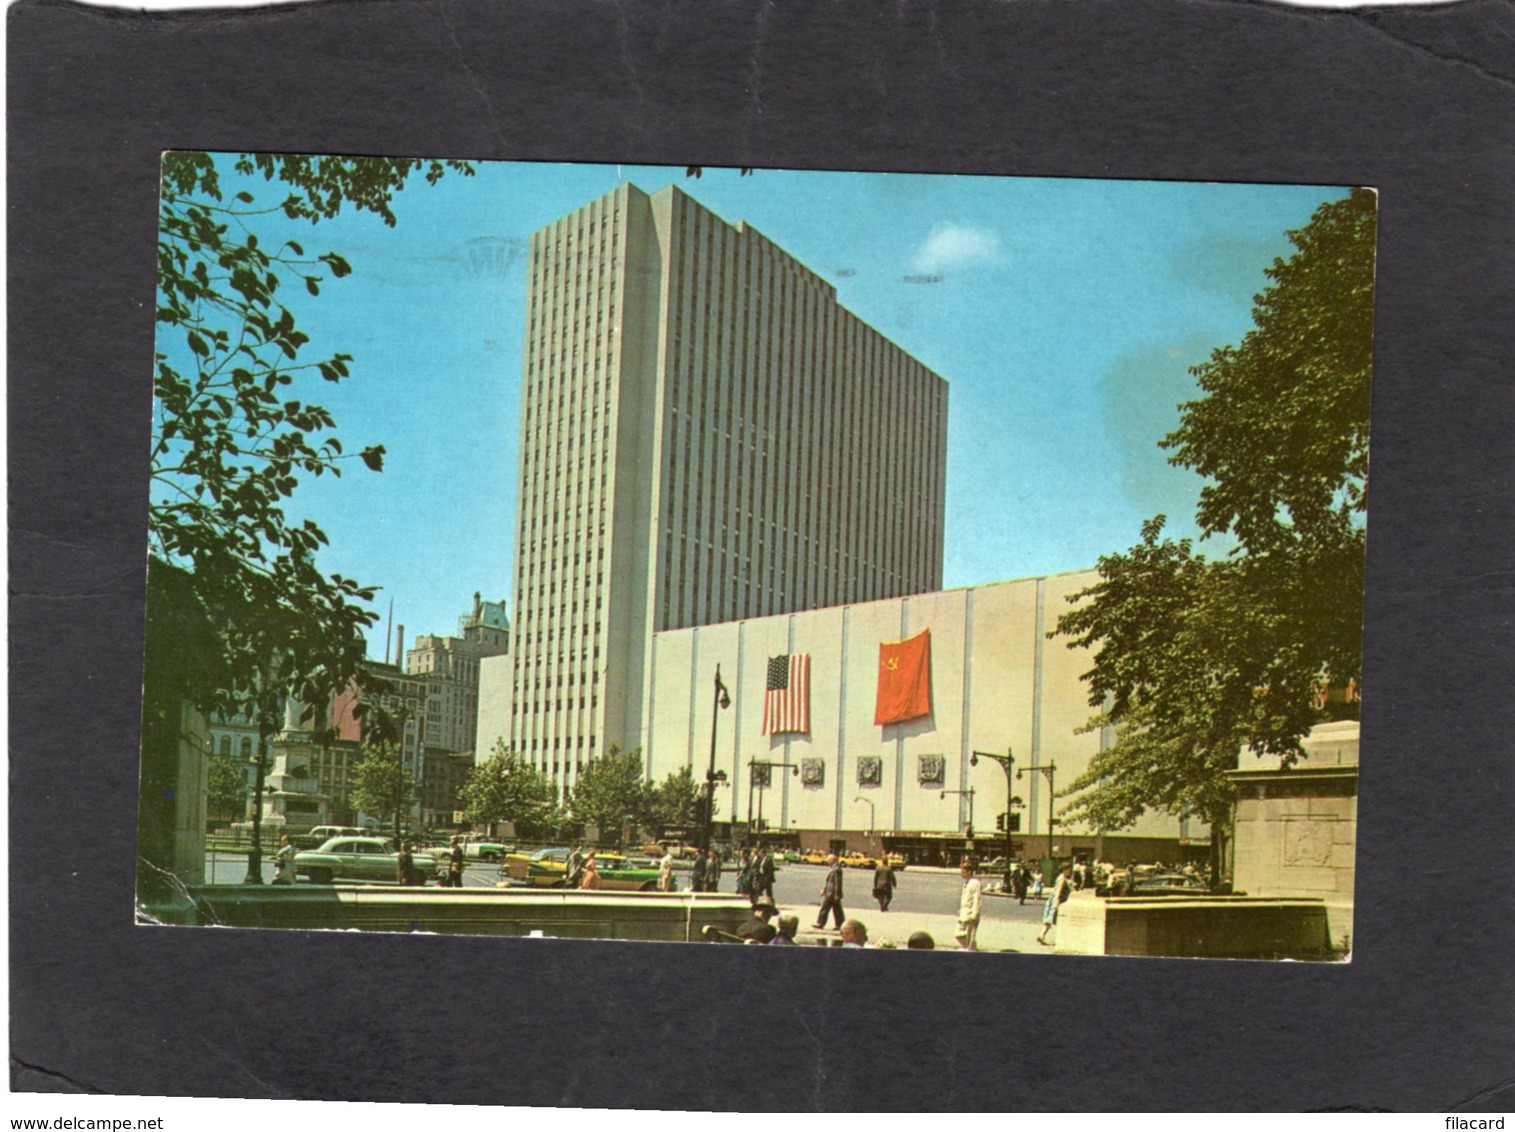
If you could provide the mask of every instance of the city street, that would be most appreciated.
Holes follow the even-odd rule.
[[[909,869],[895,871],[897,884],[889,913],[881,912],[871,893],[873,869],[844,869],[843,904],[848,915],[864,920],[877,935],[876,925],[896,916],[914,913],[953,916],[957,914],[963,881],[956,871]],[[774,896],[782,911],[807,911],[811,917],[819,907],[826,869],[817,865],[792,864],[781,867],[776,877]],[[985,894],[982,901],[982,918],[1040,922],[1041,901],[1029,898],[1022,908],[1015,899]],[[734,891],[735,873],[728,868],[722,875],[722,891]],[[983,877],[985,889],[998,878]]]
[[[881,912],[871,893],[872,869],[845,869],[844,874],[844,909],[873,926],[895,916],[913,914],[956,916],[962,883],[959,874],[938,870],[908,869],[896,872],[897,885],[890,912]],[[774,897],[782,910],[801,913],[802,923],[818,909],[826,868],[817,865],[789,864],[777,870]],[[1041,901],[1029,897],[1023,907],[1014,899],[985,894],[983,901],[983,919],[1032,923],[1040,921]],[[206,883],[241,884],[246,874],[246,856],[223,852],[206,856]],[[497,864],[470,862],[465,873],[464,887],[494,887],[499,878]],[[735,893],[736,870],[728,865],[722,873],[720,891]],[[264,882],[271,882],[275,873],[270,857],[265,857],[263,868]],[[688,883],[687,869],[674,873],[681,888]],[[984,878],[985,889],[997,878]]]

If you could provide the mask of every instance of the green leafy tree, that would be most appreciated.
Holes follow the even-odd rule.
[[[573,819],[582,825],[598,827],[603,837],[618,836],[628,825],[638,827],[648,824],[652,809],[652,790],[644,780],[640,749],[624,752],[612,744],[607,754],[588,762],[573,789],[570,807]]]
[[[458,794],[469,822],[477,824],[505,821],[514,823],[517,837],[530,840],[553,837],[564,823],[555,788],[545,775],[511,751],[499,739],[490,757],[478,763],[470,772]]]
[[[402,762],[400,748],[394,743],[382,740],[364,745],[357,760],[348,769],[348,802],[355,808],[374,815],[393,815],[394,836],[398,839],[401,834],[401,820],[417,797],[417,785],[413,772]]]
[[[663,782],[652,788],[650,802],[650,823],[655,827],[671,826],[688,828],[698,824],[701,814],[701,786],[695,782],[691,769],[686,765],[667,775]]]
[[[163,157],[157,257],[157,342],[149,515],[148,641],[172,640],[186,654],[181,665],[147,659],[143,743],[168,735],[160,723],[181,697],[209,710],[256,719],[265,740],[276,730],[287,693],[312,706],[363,672],[364,630],[374,623],[373,588],[317,568],[313,555],[328,539],[315,522],[286,517],[284,506],[302,476],[337,475],[353,458],[372,471],[381,470],[385,448],[377,443],[347,455],[328,410],[305,399],[311,383],[347,379],[352,356],[339,352],[313,359],[303,352],[310,339],[297,327],[295,308],[319,296],[323,283],[350,274],[349,262],[334,251],[307,255],[300,242],[261,239],[256,229],[276,213],[313,224],[336,217],[346,207],[375,213],[394,226],[393,198],[418,171],[433,185],[451,168],[471,176],[468,164],[362,157],[243,154],[234,163],[242,179],[276,186],[274,202],[260,204],[246,187],[225,200],[215,159],[203,152],[172,152]],[[260,877],[260,850],[253,848],[248,877]],[[178,627],[211,624],[212,632],[177,633]]]
[[[229,756],[215,755],[209,759],[207,779],[207,791],[208,809],[219,814],[231,814],[240,818],[245,808],[248,786],[243,767]]]
[[[261,241],[256,228],[273,213],[314,224],[349,207],[375,213],[394,226],[393,198],[418,171],[432,184],[445,174],[444,164],[410,159],[244,154],[235,161],[238,174],[277,186],[274,202],[260,205],[247,188],[224,200],[216,162],[207,153],[171,152],[163,160],[157,261],[159,346],[156,361],[149,528],[152,554],[192,575],[192,595],[219,628],[218,655],[205,666],[194,698],[210,709],[244,712],[275,727],[286,691],[314,704],[358,673],[364,650],[362,631],[375,622],[372,588],[316,568],[313,555],[328,540],[315,522],[286,517],[285,504],[302,476],[338,475],[353,459],[374,472],[382,468],[384,446],[373,443],[350,456],[335,434],[331,413],[306,399],[307,386],[346,380],[353,358],[343,352],[310,359],[294,309],[352,270],[337,252],[307,253],[298,241]],[[468,175],[467,164],[448,163]]]
[[[1164,516],[1145,522],[1138,546],[1099,559],[1100,581],[1070,598],[1078,607],[1059,618],[1057,633],[1094,652],[1090,704],[1100,710],[1089,727],[1115,726],[1117,739],[1068,787],[1073,799],[1062,813],[1108,829],[1126,828],[1147,809],[1200,816],[1212,825],[1212,859],[1219,865],[1233,797],[1225,776],[1244,747],[1288,765],[1303,755],[1301,739],[1324,715],[1316,701],[1322,684],[1345,685],[1360,679],[1376,197],[1356,189],[1348,197],[1321,205],[1306,228],[1288,234],[1297,252],[1266,270],[1271,284],[1256,300],[1253,331],[1193,370],[1206,396],[1181,406],[1181,424],[1164,442],[1173,462],[1206,476],[1196,517],[1204,535],[1229,533],[1238,549],[1219,562],[1194,553],[1190,540],[1163,538]]]

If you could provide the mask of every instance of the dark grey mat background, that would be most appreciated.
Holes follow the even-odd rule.
[[[1515,1100],[1510,734],[1512,233],[1515,7],[1487,0],[1441,8],[1324,12],[1197,0],[596,3],[554,0],[335,3],[264,12],[142,15],[25,0],[9,10],[11,729],[11,1087],[20,1090],[715,1109],[1270,1108],[1510,1109]],[[157,157],[167,147],[1375,185],[1382,194],[1357,942],[1350,967],[987,957],[903,963],[899,955],[751,954],[728,948],[148,929],[131,924]]]

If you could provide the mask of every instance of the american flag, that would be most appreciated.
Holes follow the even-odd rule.
[[[810,654],[788,654],[770,658],[767,665],[766,690],[764,703],[763,734],[767,735],[782,732],[809,732],[808,702]]]

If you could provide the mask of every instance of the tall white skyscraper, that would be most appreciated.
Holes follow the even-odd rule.
[[[942,579],[947,383],[836,302],[835,289],[748,225],[727,223],[672,186],[650,196],[628,183],[535,233],[531,240],[521,423],[509,728],[510,747],[567,787],[591,756],[642,742],[653,632],[937,590]]]

